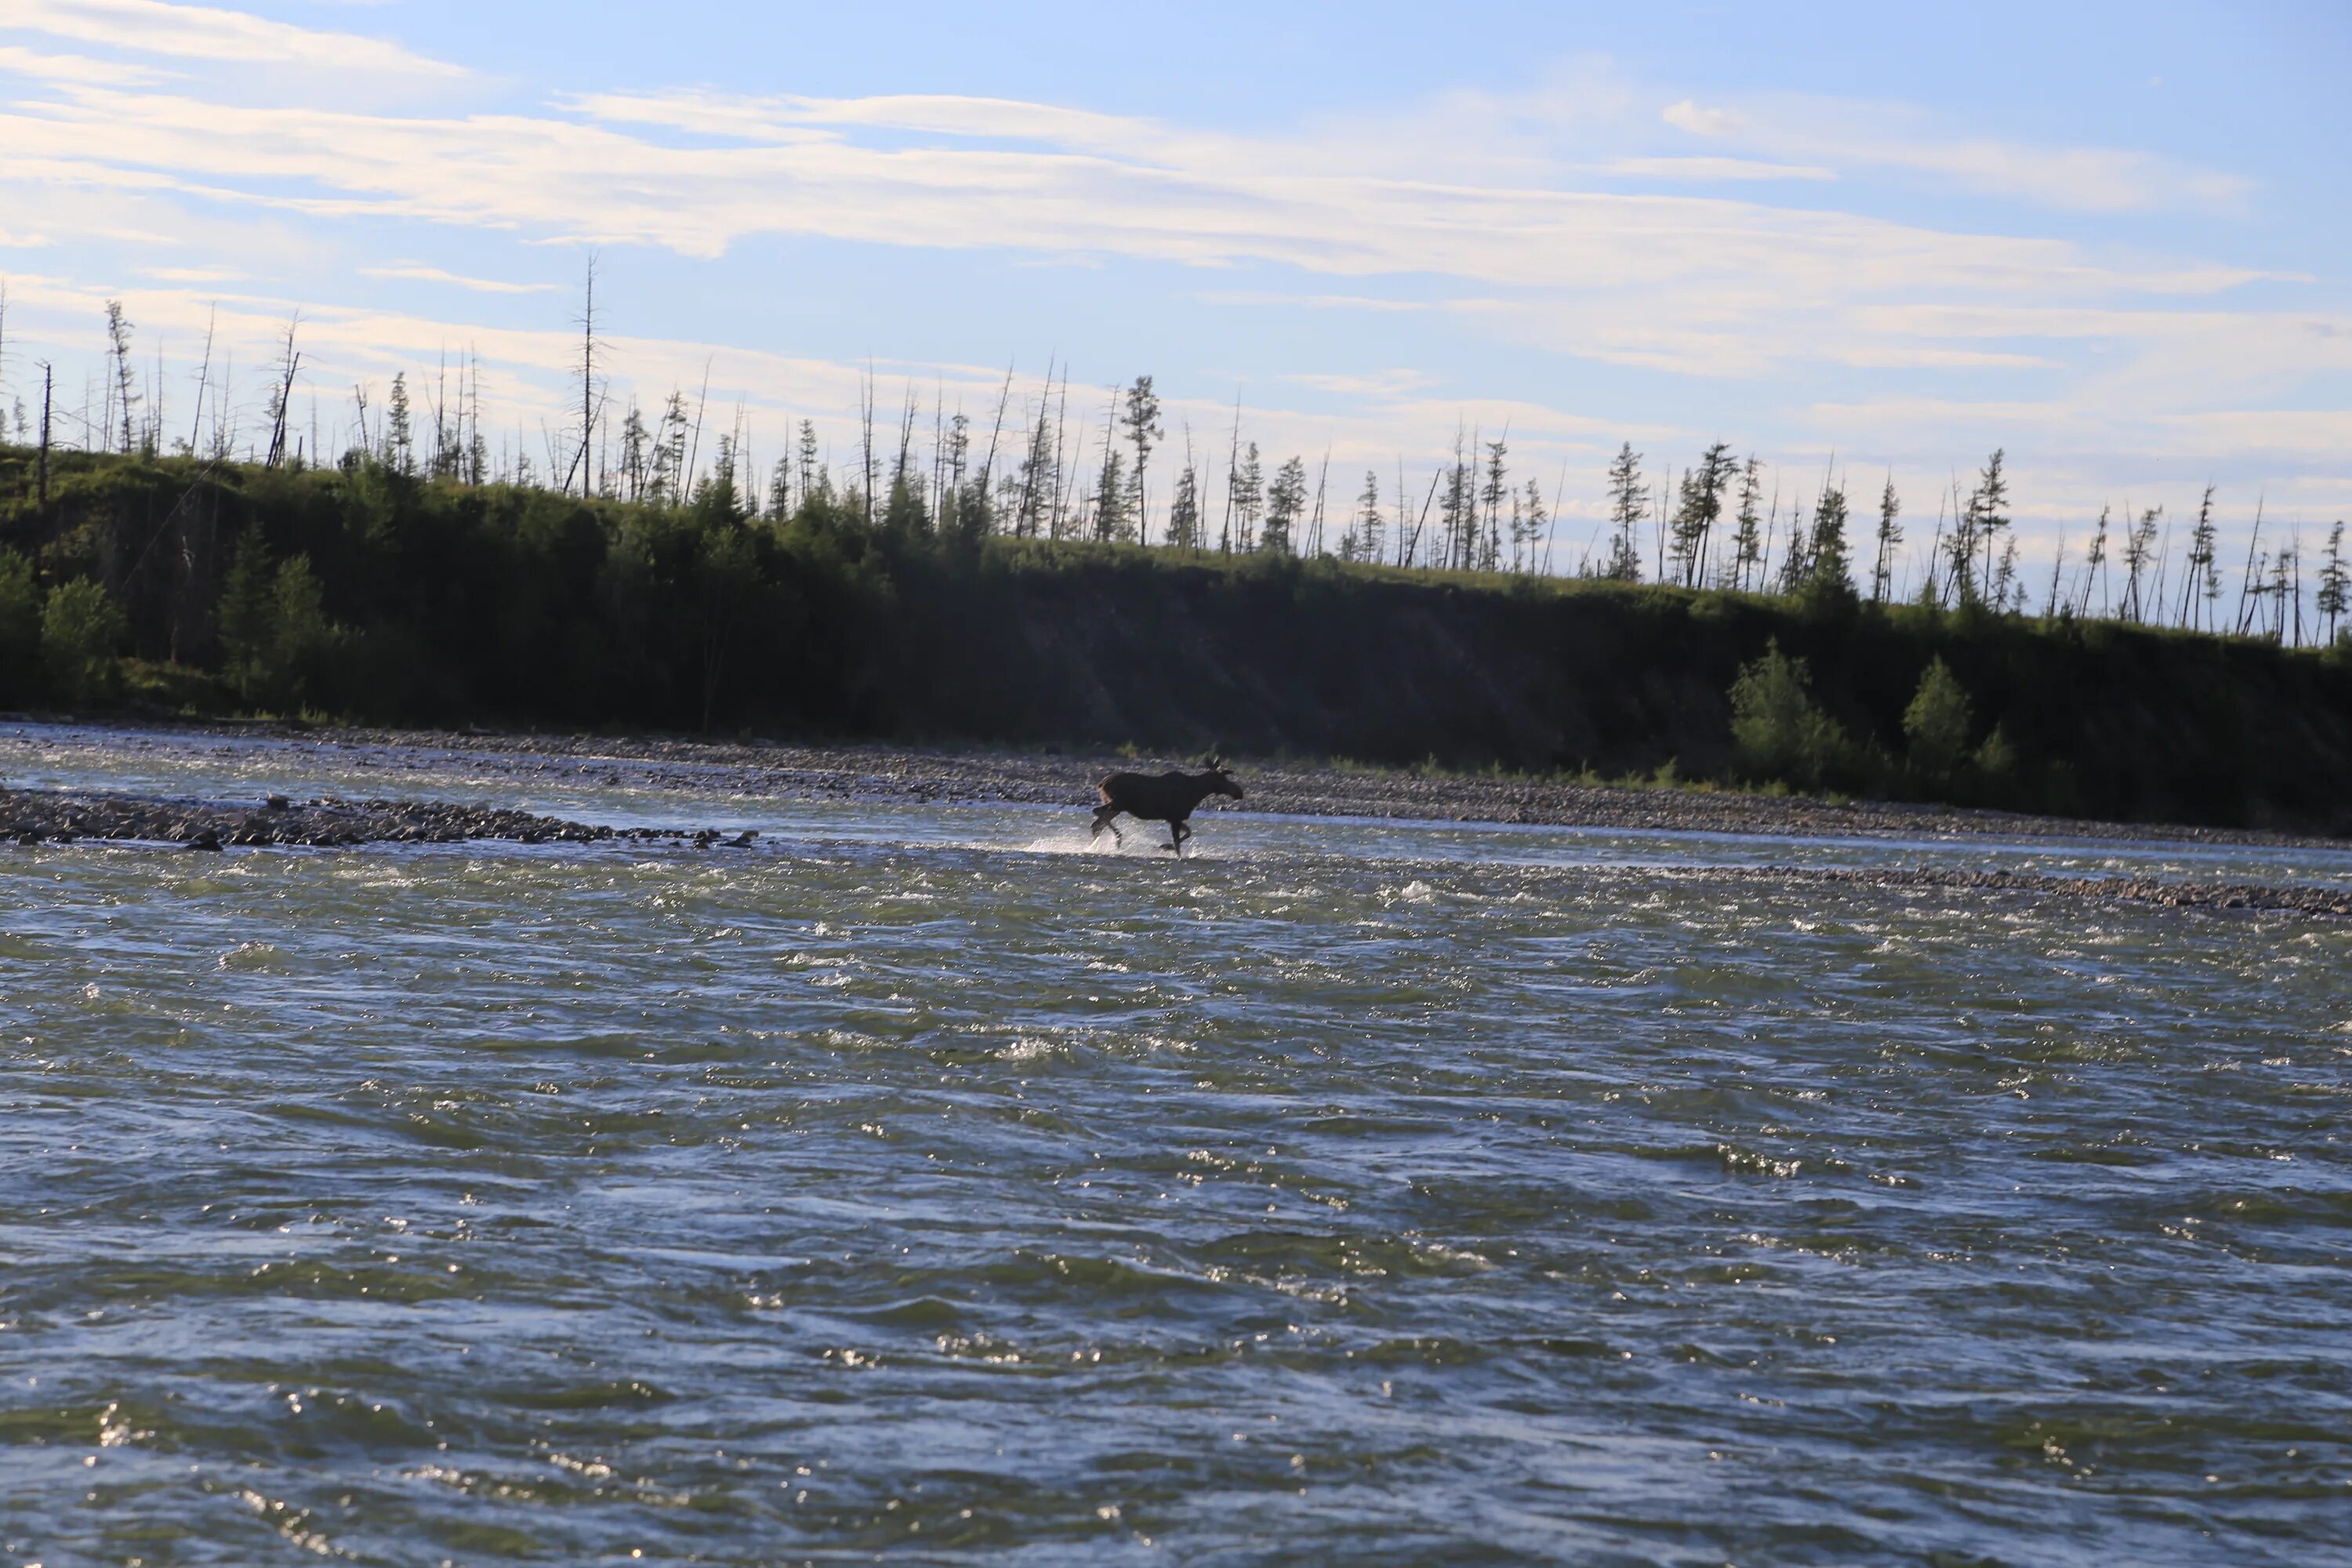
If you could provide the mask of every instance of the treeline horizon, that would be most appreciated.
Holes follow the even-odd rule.
[[[2160,506],[2102,510],[2079,542],[2063,528],[2047,565],[2020,558],[2003,450],[1939,492],[1932,527],[1899,495],[1891,471],[1862,496],[1832,461],[1783,504],[1781,478],[1758,457],[1713,442],[1684,468],[1647,471],[1648,456],[1624,442],[1601,475],[1607,507],[1571,559],[1559,537],[1569,470],[1523,477],[1511,470],[1509,437],[1459,426],[1424,485],[1404,459],[1334,482],[1330,458],[1264,454],[1235,405],[1220,469],[1198,453],[1188,424],[1172,451],[1153,376],[1081,394],[1075,412],[1066,365],[1018,395],[1009,370],[985,423],[934,396],[927,416],[913,384],[885,411],[873,375],[864,376],[850,458],[837,466],[813,417],[790,421],[787,450],[760,467],[743,410],[718,428],[707,397],[674,389],[656,412],[616,400],[601,363],[593,266],[583,316],[576,425],[541,429],[542,468],[517,433],[493,451],[483,420],[479,363],[468,353],[415,393],[404,370],[379,400],[366,383],[353,386],[351,420],[327,433],[314,394],[305,431],[295,416],[302,359],[298,314],[282,340],[258,431],[244,429],[207,338],[185,437],[168,428],[162,359],[149,376],[121,301],[109,301],[104,322],[108,374],[84,384],[77,443],[65,440],[47,386],[37,425],[20,393],[13,405],[17,446],[299,469],[373,463],[406,477],[682,508],[715,493],[744,515],[783,523],[812,504],[900,534],[1121,543],[1229,554],[1286,554],[1425,571],[1591,578],[1793,596],[1830,593],[2256,637],[2295,647],[2330,644],[2347,631],[2352,588],[2341,520],[2328,525],[2315,556],[2300,527],[2268,527],[2258,498],[2242,557],[2224,552],[2213,484],[2190,519]],[[5,296],[0,288],[0,365],[6,360]]]
[[[2100,816],[2352,830],[2352,637],[2321,650],[2239,636],[2000,609],[1988,593],[1874,600],[1819,567],[1836,541],[1803,552],[1815,569],[1789,592],[1396,567],[1263,549],[1233,552],[1009,534],[928,518],[817,482],[782,517],[752,508],[722,463],[685,499],[614,500],[410,472],[364,453],[330,468],[61,451],[0,446],[0,707],[289,715],[364,722],[1141,746],[1523,771],[1620,782],[1709,782]]]

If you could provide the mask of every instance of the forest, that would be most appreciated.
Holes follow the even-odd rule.
[[[418,397],[401,375],[334,435],[296,429],[293,329],[254,429],[203,381],[184,436],[165,432],[160,383],[141,383],[119,307],[99,406],[60,422],[50,386],[0,447],[0,702],[23,710],[280,715],[371,721],[1230,749],[1423,765],[1852,793],[2130,818],[2352,828],[2352,656],[2341,523],[2309,562],[2298,535],[2256,525],[2242,560],[2222,560],[2212,490],[2193,518],[2106,514],[2031,580],[2019,561],[2003,453],[1950,489],[1924,531],[1888,480],[1856,502],[1843,474],[1817,473],[1788,505],[1760,462],[1713,443],[1680,469],[1654,474],[1628,443],[1601,474],[1609,503],[1580,548],[1560,539],[1561,485],[1513,473],[1507,435],[1462,431],[1426,480],[1369,471],[1335,504],[1329,460],[1265,459],[1234,415],[1221,468],[1169,441],[1150,376],[1113,390],[1093,416],[1092,462],[1081,463],[1066,383],[1048,376],[1017,409],[1010,375],[989,420],[864,398],[850,461],[836,465],[806,419],[782,457],[755,470],[744,424],[715,431],[696,399],[612,410],[585,334],[576,426],[545,437],[542,465],[485,435],[470,366]]]

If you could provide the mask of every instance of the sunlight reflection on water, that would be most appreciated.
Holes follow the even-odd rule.
[[[394,789],[320,772],[300,787],[488,798],[579,815],[761,826],[751,851],[467,845],[212,856],[80,844],[0,855],[0,1544],[21,1558],[246,1563],[349,1552],[368,1560],[980,1558],[1087,1563],[1153,1542],[1189,1561],[2310,1561],[2337,1548],[2352,1470],[2352,1313],[2343,1272],[2352,926],[2028,898],[1709,879],[1706,865],[1977,863],[1978,849],[1204,817],[1200,858],[1074,852],[1083,812],[748,802],[682,789],[494,781],[428,760]],[[287,784],[260,760],[57,749],[53,780],[202,790]],[[2030,845],[2015,863],[2170,867],[2200,848]],[[2295,855],[2229,848],[2232,874],[2285,881]]]

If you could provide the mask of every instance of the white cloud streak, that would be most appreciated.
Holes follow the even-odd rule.
[[[388,41],[280,23],[237,11],[149,0],[9,0],[0,7],[0,21],[51,37],[137,52],[225,65],[289,67],[454,80],[468,74],[461,67],[421,57]]]
[[[2186,210],[2229,213],[2243,209],[2252,184],[2240,176],[2131,150],[2092,147],[2046,147],[1990,138],[1935,136],[1916,111],[1904,107],[1777,96],[1760,100],[1752,107],[1703,107],[1687,99],[1666,106],[1662,117],[1665,124],[1696,136],[1727,142],[1776,158],[1798,159],[1849,170],[1877,170],[1925,175],[1969,191],[2082,213]]]
[[[1387,314],[1444,312],[1499,339],[1579,359],[1718,380],[1823,369],[1960,379],[1982,399],[1910,393],[1800,406],[1794,418],[1895,446],[2011,424],[2082,449],[2210,451],[2221,441],[2340,466],[2342,416],[2311,409],[2262,426],[2259,407],[2352,366],[2352,319],[2234,304],[2231,290],[2276,274],[2223,263],[2149,258],[2032,234],[1955,232],[1869,216],[1854,175],[1890,171],[2005,198],[2096,214],[2177,205],[2227,211],[2246,182],[2136,153],[1944,136],[1904,108],[1768,96],[1723,105],[1657,101],[1596,70],[1517,94],[1448,92],[1408,110],[1246,136],[1075,108],[979,96],[751,97],[690,90],[604,93],[492,113],[426,112],[467,72],[383,41],[153,0],[0,0],[0,16],[31,32],[173,66],[0,47],[0,69],[35,85],[0,100],[0,209],[30,216],[0,246],[132,231],[180,250],[163,274],[196,281],[210,262],[263,266],[223,234],[261,221],[303,236],[356,224],[433,224],[485,241],[635,244],[704,258],[770,235],[1077,262],[1121,258],[1249,273],[1246,288],[1197,293],[1211,303]],[[527,407],[572,352],[570,333],[471,328],[327,302],[306,308],[320,358],[362,376],[465,340],[495,356]],[[854,368],[650,338],[629,345],[639,384],[691,384],[712,355],[724,383],[760,407],[853,401]],[[1466,410],[1405,379],[1300,369],[1296,384],[1351,400],[1382,442],[1410,419],[1449,428]],[[1496,402],[1468,415],[1579,451],[1640,421]],[[406,84],[388,110],[240,89],[253,67]],[[554,291],[402,261],[359,274],[499,296]],[[914,370],[986,400],[997,372],[927,365]],[[184,323],[199,310],[194,294],[140,306]],[[240,305],[266,345],[284,308]]]

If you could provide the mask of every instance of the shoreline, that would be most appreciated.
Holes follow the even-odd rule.
[[[26,792],[0,789],[0,837],[26,847],[91,841],[176,846],[179,850],[221,853],[233,848],[296,847],[335,848],[371,844],[446,844],[491,840],[533,845],[628,843],[701,849],[750,849],[761,836],[755,830],[642,826],[621,828],[487,806],[382,799],[352,801],[328,795],[299,802],[272,795],[257,805],[102,792]],[[1743,883],[1994,893],[2213,910],[2273,911],[2323,918],[2352,918],[2352,888],[2168,882],[2150,878],[2074,878],[2016,872],[1926,868],[1853,868],[1786,866],[1653,868],[1654,875]]]
[[[1236,808],[1266,815],[1830,838],[2019,839],[2352,849],[2352,840],[2276,830],[2075,819],[1939,805],[1673,787],[1635,788],[1551,779],[1441,773],[1339,763],[1244,759],[1234,765],[1248,796]],[[793,801],[891,800],[925,804],[1016,804],[1091,808],[1101,774],[1124,769],[1149,772],[1193,763],[1094,748],[1023,750],[866,742],[815,743],[529,732],[303,727],[273,721],[145,721],[129,726],[13,715],[0,721],[167,737],[264,740],[302,754],[374,748],[436,752],[491,775],[597,771],[623,763],[659,787],[665,769],[691,773],[697,784]]]

